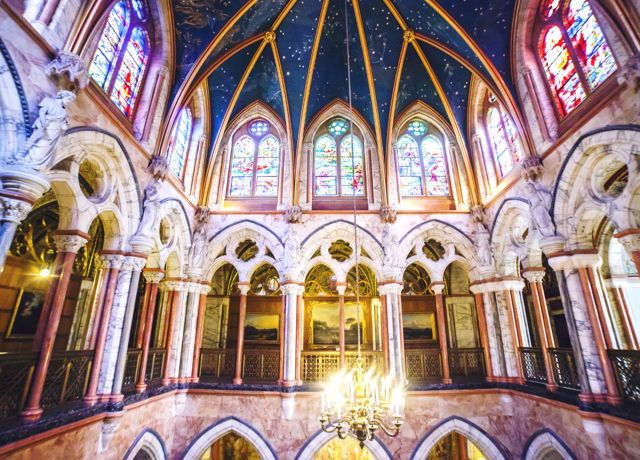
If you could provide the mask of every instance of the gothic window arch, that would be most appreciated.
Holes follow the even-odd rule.
[[[132,119],[142,86],[144,77],[151,52],[151,47],[149,38],[150,26],[146,4],[141,0],[119,0],[112,8],[103,29],[89,68],[89,74],[96,84],[102,88],[116,106],[128,119]]]
[[[568,115],[617,70],[617,64],[604,34],[588,0],[544,0],[539,14],[539,35],[538,55],[558,112],[562,118]]]
[[[227,198],[274,198],[278,197],[281,156],[281,142],[271,124],[263,119],[254,119],[242,127],[233,137],[227,194]]]
[[[341,117],[337,117],[330,120],[321,127],[313,145],[313,198],[326,199],[353,198],[354,194],[358,198],[366,198],[365,181],[365,161],[363,141],[361,137],[347,120]]]
[[[193,134],[193,111],[188,105],[181,110],[172,135],[169,151],[169,166],[174,175],[180,179],[185,185],[191,182],[193,175],[193,171],[188,171],[187,168]]]
[[[447,162],[445,156],[445,146],[442,134],[431,125],[420,119],[413,119],[402,128],[397,143],[397,154],[400,194],[404,197],[448,197],[451,193]]]
[[[503,106],[492,92],[488,91],[485,99],[484,110],[484,123],[493,162],[498,178],[502,178],[512,170],[524,157],[524,153],[521,140],[513,120]]]

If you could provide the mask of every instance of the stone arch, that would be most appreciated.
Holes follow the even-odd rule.
[[[336,434],[327,433],[322,431],[318,431],[307,440],[296,456],[294,460],[313,460],[315,454],[325,445],[337,436]],[[378,438],[374,438],[372,441],[368,441],[364,444],[373,455],[376,460],[392,460],[392,454],[382,442]]]
[[[463,157],[466,153],[466,146],[460,143],[450,123],[436,111],[421,100],[417,100],[409,106],[396,118],[392,132],[393,148],[394,154],[388,156],[387,170],[389,171],[389,196],[394,189],[395,203],[401,203],[402,199],[397,182],[398,174],[395,144],[400,136],[400,128],[413,118],[418,118],[426,121],[435,126],[442,135],[444,142],[444,154],[446,158],[451,195],[456,205],[466,204],[467,208],[470,201],[469,180],[473,182],[474,178],[468,178],[463,165],[467,162]],[[461,165],[455,170],[454,165]]]
[[[148,267],[163,268],[167,262],[168,258],[172,255],[174,258],[172,266],[172,271],[176,277],[184,275],[192,234],[188,216],[184,207],[183,203],[175,199],[162,199],[158,218],[152,235],[153,248],[147,263]],[[161,232],[165,231],[165,225],[168,225],[169,236],[166,242],[162,240]]]
[[[118,139],[109,133],[91,128],[77,128],[68,131],[59,144],[54,155],[53,166],[46,173],[51,182],[52,189],[60,205],[60,229],[87,231],[92,222],[98,215],[109,216],[113,229],[105,243],[105,249],[129,250],[128,240],[136,231],[141,215],[141,200],[135,171],[131,164],[127,153]],[[80,184],[80,173],[84,164],[88,164],[92,169],[97,185],[95,193],[90,196],[85,196]]]
[[[208,200],[210,206],[223,207],[227,194],[230,159],[233,152],[233,138],[237,131],[253,119],[262,118],[269,122],[273,128],[280,142],[281,156],[279,175],[279,184],[278,203],[279,207],[285,206],[291,203],[293,182],[291,172],[293,168],[293,155],[290,148],[290,144],[285,126],[279,115],[261,101],[256,101],[243,108],[229,123],[226,128],[219,148],[212,160],[214,163],[213,167],[212,184],[218,184],[217,188],[212,185]]]
[[[227,417],[211,425],[203,431],[191,442],[184,455],[182,460],[199,460],[207,448],[223,436],[231,432],[237,433],[253,445],[260,455],[263,460],[276,460],[277,456],[273,448],[263,436],[252,426],[238,418],[234,417]]]
[[[159,434],[154,429],[146,428],[138,435],[123,457],[126,460],[134,460],[137,455],[141,452],[145,453],[153,460],[164,460],[168,459],[168,453],[164,442]]]
[[[511,458],[506,452],[504,448],[487,433],[483,429],[471,422],[459,416],[452,416],[443,420],[431,428],[418,444],[411,457],[412,460],[425,460],[430,451],[437,443],[442,438],[453,432],[459,433],[463,435],[472,442],[489,458],[493,460],[508,460]]]
[[[0,39],[0,88],[2,88],[0,100],[0,118],[2,125],[0,132],[0,151],[4,154],[10,155],[17,152],[17,150],[23,143],[30,131],[31,126],[26,98],[21,82],[20,77],[8,50],[5,46],[3,41]]]
[[[367,167],[365,171],[366,178],[367,198],[370,209],[379,209],[386,198],[384,161],[382,152],[378,151],[374,133],[366,120],[356,109],[350,110],[348,104],[340,99],[336,99],[317,112],[310,121],[305,129],[303,144],[303,152],[296,165],[296,171],[299,183],[298,187],[299,205],[306,209],[311,209],[313,198],[312,160],[314,148],[314,144],[318,131],[324,123],[334,117],[340,116],[346,119],[352,119],[354,125],[362,135],[364,156]],[[380,177],[380,182],[373,181],[372,177]]]
[[[537,242],[532,242],[529,237],[525,240],[523,236],[529,227],[529,203],[519,198],[511,198],[502,202],[495,216],[491,230],[491,248],[496,262],[498,273],[504,276],[515,276],[518,272],[518,262],[526,259],[535,266],[540,266],[542,262],[539,249],[537,247]]]
[[[529,439],[525,445],[523,457],[524,460],[545,460],[549,454],[556,453],[563,460],[577,460],[577,458],[566,444],[556,433],[549,429],[543,429],[533,434]]]
[[[636,157],[640,138],[640,126],[636,125],[608,127],[593,131],[582,136],[571,149],[561,167],[554,187],[551,212],[558,233],[566,238],[568,249],[577,249],[590,244],[590,235],[595,234],[594,230],[604,217],[611,221],[617,232],[640,226],[640,168]],[[628,172],[627,184],[618,196],[608,196],[602,188],[603,175],[614,162],[620,165],[626,165]]]

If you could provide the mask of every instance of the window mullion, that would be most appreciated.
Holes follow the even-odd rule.
[[[337,184],[336,196],[340,197],[344,195],[342,195],[342,165],[341,144],[338,140],[334,138],[336,145],[336,186]]]
[[[418,152],[420,160],[421,171],[422,179],[422,196],[428,196],[427,187],[427,182],[426,171],[424,161],[424,156],[423,152],[422,143],[417,141],[412,137],[416,143],[418,148]]]
[[[563,8],[560,14],[560,26],[561,32],[565,41],[567,49],[573,62],[575,70],[587,97],[591,92],[591,88],[581,62],[578,57],[573,45],[573,43],[569,35],[564,22],[565,9],[563,4]]]
[[[252,197],[256,197],[256,192],[257,186],[256,188],[257,176],[257,165],[259,153],[259,144],[254,138],[254,158],[252,176]]]
[[[128,46],[134,28],[134,22],[130,20],[130,23],[124,38],[121,43],[120,48],[118,52],[118,56],[114,65],[113,70],[108,86],[107,94],[111,99],[111,93],[119,75],[126,50]],[[129,12],[131,17],[131,10],[130,12]]]

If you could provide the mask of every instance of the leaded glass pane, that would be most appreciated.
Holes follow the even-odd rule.
[[[231,168],[231,174],[229,196],[251,196],[253,192],[252,188],[253,182],[254,159],[255,151],[255,143],[250,137],[244,136],[237,141],[234,145]]]
[[[427,136],[422,143],[422,150],[426,181],[427,195],[432,196],[449,196],[449,186],[447,178],[447,169],[444,157],[443,147],[440,141],[433,136]]]
[[[249,127],[249,132],[255,136],[257,137],[261,137],[267,133],[269,132],[269,124],[265,121],[254,121]]]
[[[136,27],[132,32],[129,42],[127,44],[123,58],[111,95],[111,99],[122,112],[129,118],[131,117],[137,97],[148,56],[147,34],[143,29]]]
[[[580,63],[585,71],[591,88],[595,89],[616,70],[617,66],[606,40],[589,4],[586,0],[571,0],[567,12],[565,24]]]
[[[280,157],[280,142],[273,136],[268,136],[260,142],[258,152],[258,158],[256,168],[256,196],[276,196],[278,185],[278,174]]]
[[[524,153],[522,149],[522,145],[515,126],[511,118],[507,112],[501,107],[502,116],[504,121],[504,126],[505,126],[509,143],[512,148],[513,162],[516,163],[520,161],[524,158]]]
[[[142,0],[131,0],[131,2],[138,18],[143,21],[146,20],[146,11],[145,6]]]
[[[333,120],[328,126],[328,131],[334,136],[340,136],[345,134],[349,131],[349,126],[346,120],[339,118]]]
[[[319,138],[316,142],[314,150],[315,191],[315,194],[319,196],[333,196],[337,195],[337,147],[333,138],[329,136],[325,135]]]
[[[105,27],[88,71],[90,77],[102,88],[106,89],[118,56],[118,52],[123,45],[123,41],[126,34],[129,20],[128,11],[125,3],[121,1],[115,4],[108,17]]]
[[[192,116],[189,108],[186,108],[181,111],[176,130],[174,134],[173,144],[173,149],[170,156],[170,167],[172,172],[178,177],[182,177],[185,162],[187,155],[191,135],[192,125]]]
[[[564,115],[568,114],[584,100],[586,96],[585,90],[580,82],[578,75],[559,27],[554,26],[547,31],[544,37],[542,58],[544,63],[548,79],[556,95],[556,102]]]
[[[353,196],[355,191],[355,196],[360,196],[364,195],[364,161],[362,144],[359,138],[352,135],[349,135],[342,140],[340,145],[341,167],[341,196]]]
[[[500,113],[497,108],[491,107],[488,112],[488,125],[489,137],[493,145],[493,150],[495,157],[495,159],[499,167],[499,175],[502,177],[512,169],[513,165],[509,148],[507,136],[503,127]]]
[[[415,120],[413,121],[412,121],[408,124],[407,131],[414,136],[419,137],[427,133],[427,127],[425,123],[419,120]]]
[[[542,13],[545,18],[549,18],[555,14],[558,10],[560,5],[561,0],[545,0],[544,5],[542,9]]]
[[[418,145],[416,141],[411,137],[405,135],[400,138],[397,144],[400,184],[401,196],[420,196],[424,195],[422,183],[422,169]]]

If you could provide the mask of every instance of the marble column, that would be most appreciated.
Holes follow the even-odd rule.
[[[339,342],[340,364],[340,368],[344,369],[346,362],[346,356],[345,315],[345,301],[346,283],[337,283],[336,288],[339,298]]]
[[[56,272],[57,282],[50,284],[51,294],[47,293],[47,297],[51,299],[50,306],[47,311],[46,326],[43,333],[40,348],[40,352],[33,376],[29,395],[24,409],[20,417],[26,422],[38,421],[42,413],[40,402],[48,369],[52,355],[58,328],[76,255],[80,248],[86,244],[88,238],[80,235],[64,234],[59,234],[54,237],[60,263],[59,268]]]
[[[452,382],[450,371],[449,357],[448,350],[447,325],[445,311],[444,297],[442,293],[445,287],[444,282],[434,282],[432,284],[432,288],[435,294],[437,321],[438,339],[440,350],[442,366],[442,382],[445,384],[451,384]]]
[[[389,323],[387,315],[387,296],[380,294],[380,302],[381,340],[384,362],[384,366],[385,372],[390,372],[389,355]]]
[[[284,342],[284,355],[280,358],[284,361],[283,370],[283,375],[282,386],[293,386],[297,383],[296,370],[298,349],[298,309],[297,305],[298,297],[301,293],[303,288],[299,283],[290,281],[281,285],[282,292],[285,297],[285,315],[283,340]]]
[[[486,315],[484,305],[484,296],[480,293],[474,294],[479,333],[481,346],[482,346],[486,372],[487,381],[492,381],[493,377],[493,368],[491,360],[491,356]]]
[[[624,231],[619,232],[614,235],[623,245],[625,249],[629,255],[632,259],[636,267],[637,272],[640,273],[640,229],[629,229]]]
[[[236,351],[235,374],[232,383],[238,385],[242,384],[243,359],[244,341],[244,328],[246,315],[247,295],[251,285],[247,282],[238,282],[238,288],[240,291],[240,295],[239,312],[238,323],[237,340]]]
[[[381,296],[385,296],[386,300],[386,311],[388,323],[387,326],[389,357],[389,372],[399,381],[405,381],[404,348],[404,343],[402,329],[402,310],[401,301],[402,283],[393,281],[379,285],[378,291]]]
[[[626,278],[619,279],[611,277],[611,279],[605,280],[605,284],[611,293],[615,304],[615,308],[617,309],[625,336],[628,349],[634,350],[638,350],[640,344],[638,335],[635,330],[628,301],[625,292],[627,280]]]
[[[546,275],[546,270],[542,267],[534,267],[524,270],[522,275],[528,282],[534,306],[534,313],[538,331],[540,347],[543,355],[547,382],[545,387],[550,391],[556,391],[558,388],[554,377],[551,360],[547,349],[555,347],[546,300],[542,284],[543,279]]]
[[[167,279],[161,284],[161,288],[165,290],[168,300],[167,304],[168,312],[166,316],[165,328],[167,332],[166,336],[164,360],[163,368],[162,385],[167,385],[171,383],[178,383],[179,379],[179,370],[181,355],[181,342],[183,333],[185,308],[183,308],[186,301],[187,284],[178,278]]]
[[[139,313],[139,317],[137,327],[135,349],[141,349],[142,347],[145,329],[146,320],[148,303],[143,300],[149,298],[151,286],[148,282],[145,285],[145,289],[143,294],[142,303]]]
[[[196,327],[196,332],[193,356],[192,363],[191,382],[196,383],[199,381],[199,364],[204,330],[204,326],[206,311],[207,294],[211,289],[210,285],[204,282],[200,284],[198,313]]]
[[[159,269],[148,269],[143,271],[143,275],[149,288],[146,295],[143,300],[144,309],[147,314],[140,320],[145,322],[143,339],[141,345],[141,354],[140,363],[138,371],[138,379],[135,386],[137,394],[146,391],[146,370],[148,358],[154,314],[155,314],[155,305],[158,292],[159,284],[164,276],[164,272]]]
[[[295,366],[296,376],[296,384],[301,386],[302,382],[301,374],[302,370],[302,355],[303,341],[304,319],[304,300],[303,296],[304,290],[304,284],[301,284],[298,294],[297,301],[297,317],[296,350],[296,362]]]
[[[101,303],[100,314],[96,319],[95,347],[92,366],[87,389],[83,401],[86,406],[94,406],[99,400],[97,393],[99,378],[106,346],[108,328],[115,299],[116,289],[118,283],[120,270],[124,261],[123,255],[114,253],[103,253],[101,256],[104,268],[108,268],[108,274],[105,280],[106,286],[105,295],[100,301]]]
[[[197,324],[199,311],[201,284],[195,280],[187,283],[187,298],[183,334],[179,373],[179,383],[187,383],[191,378],[192,372],[194,348],[197,331]]]
[[[519,384],[525,384],[524,372],[522,362],[520,355],[520,348],[525,346],[524,338],[522,329],[523,325],[519,312],[519,308],[516,299],[516,291],[521,293],[524,284],[520,281],[516,287],[511,280],[506,282],[506,289],[502,293],[504,297],[507,311],[506,312],[511,332],[511,338],[513,343],[514,355],[515,376],[514,381]]]
[[[123,400],[122,389],[123,379],[127,361],[127,355],[129,347],[130,336],[136,304],[138,289],[142,270],[146,263],[146,256],[130,254],[126,257],[123,266],[124,270],[131,271],[131,277],[122,326],[119,343],[112,388],[110,401],[115,402],[119,402]]]
[[[560,284],[563,303],[570,329],[576,340],[572,336],[572,343],[577,360],[580,364],[581,393],[580,398],[584,403],[599,402],[608,402],[614,404],[620,403],[620,398],[606,348],[603,327],[598,316],[592,296],[601,294],[591,290],[586,269],[590,267],[598,267],[601,262],[599,255],[595,253],[583,253],[571,254],[563,252],[549,252],[547,257],[550,265],[557,275]]]

